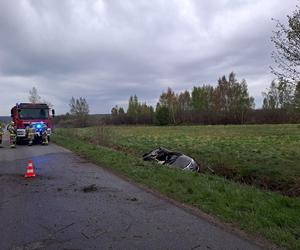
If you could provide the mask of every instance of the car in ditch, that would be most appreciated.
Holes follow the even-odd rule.
[[[200,171],[200,167],[194,159],[184,154],[166,149],[166,148],[159,147],[159,148],[153,150],[143,155],[143,160],[146,161],[155,161],[160,164],[163,165],[169,166],[187,171],[193,171],[198,172]]]

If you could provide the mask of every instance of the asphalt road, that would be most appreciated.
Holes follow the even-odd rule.
[[[19,146],[15,149],[11,149],[6,146],[0,149],[0,249],[26,250],[33,249],[64,249],[68,250],[83,249],[252,249],[260,249],[257,245],[222,229],[195,215],[130,183],[50,142],[49,146],[36,145],[31,147],[25,146]],[[36,171],[37,177],[25,180],[24,176],[29,159],[32,159]],[[95,185],[90,189],[85,188],[90,185]]]

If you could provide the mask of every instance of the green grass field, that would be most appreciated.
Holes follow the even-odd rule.
[[[300,125],[249,125],[247,126],[188,126],[166,127],[126,126],[95,128],[77,129],[75,132],[79,138],[99,144],[110,145],[138,156],[156,147],[162,146],[170,149],[177,150],[191,156],[202,165],[211,167],[217,175],[221,175],[233,180],[255,185],[260,187],[278,191],[289,196],[300,196]]]
[[[138,182],[143,184],[179,201],[192,205],[227,222],[233,223],[243,230],[262,236],[281,246],[291,249],[300,249],[300,198],[294,196],[299,195],[300,165],[300,125],[252,125],[250,126],[200,126],[156,127],[130,126],[88,128],[82,129],[61,129],[57,131],[53,139],[58,143],[88,158],[97,163],[105,165]],[[203,165],[212,167],[218,175],[226,176],[227,178],[206,174],[189,173],[144,162],[141,159],[141,154],[159,146],[180,151],[193,157]],[[266,190],[266,188],[288,194],[294,197],[288,197],[278,193]],[[255,184],[258,188],[244,183]]]

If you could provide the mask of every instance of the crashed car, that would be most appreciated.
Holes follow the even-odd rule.
[[[171,151],[167,149],[163,148],[159,147],[161,148],[155,149],[143,155],[143,160],[146,161],[155,161],[162,165],[166,165],[184,170],[190,171],[194,171],[199,172],[200,168],[198,164],[196,163],[194,159],[188,156],[178,152]]]

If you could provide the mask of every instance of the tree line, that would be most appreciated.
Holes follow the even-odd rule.
[[[243,78],[240,82],[232,71],[227,78],[225,75],[219,78],[216,86],[209,85],[194,86],[191,92],[187,90],[177,93],[170,88],[163,92],[159,97],[155,108],[145,102],[140,102],[136,94],[129,97],[127,110],[116,105],[111,110],[111,115],[89,115],[89,105],[86,99],[81,97],[77,98],[72,97],[69,103],[70,111],[65,115],[55,117],[55,122],[58,126],[65,127],[82,127],[103,124],[114,124],[118,125],[127,124],[146,124],[167,125],[190,124],[250,124],[273,123],[291,123],[300,122],[300,81],[296,84],[292,84],[285,79],[273,80],[266,91],[262,92],[263,102],[263,106],[259,109],[255,109],[255,105],[254,98],[249,95],[247,83]],[[35,99],[38,95],[36,90],[33,94],[31,90],[30,97]]]
[[[89,105],[86,99],[81,97],[77,98],[71,97],[69,104],[70,110],[66,115],[62,115],[55,117],[55,122],[58,126],[65,127],[82,127],[103,124],[114,124],[118,125],[127,124],[146,124],[167,125],[190,124],[251,124],[274,123],[291,123],[300,122],[300,81],[293,85],[284,79],[277,80],[273,80],[266,91],[262,92],[263,102],[263,106],[259,109],[255,109],[255,105],[254,98],[249,95],[248,88],[246,80],[238,81],[235,74],[232,71],[227,78],[225,75],[219,78],[216,86],[208,85],[194,86],[191,92],[187,90],[177,93],[170,88],[163,92],[159,97],[155,108],[145,102],[140,102],[136,94],[129,97],[127,110],[116,105],[111,110],[111,114],[105,115],[89,115]]]
[[[227,78],[225,75],[219,78],[216,87],[210,85],[194,86],[191,92],[187,90],[176,94],[170,87],[161,94],[155,108],[143,102],[139,102],[137,95],[130,96],[128,104],[128,108],[126,112],[123,107],[116,106],[112,108],[110,117],[106,119],[106,123],[117,124],[156,124],[160,125],[193,124],[233,124],[256,123],[270,123],[293,122],[299,121],[300,98],[300,82],[295,86],[284,80],[274,80],[268,89],[263,94],[263,109],[255,109],[255,105],[254,98],[249,95],[247,83],[243,78],[240,82],[235,75],[232,71]]]

